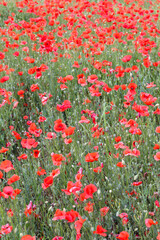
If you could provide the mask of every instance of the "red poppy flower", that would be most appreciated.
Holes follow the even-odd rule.
[[[94,83],[97,79],[98,81],[98,79],[97,75],[92,75],[88,76],[88,77],[87,81],[91,83]]]
[[[88,88],[91,94],[91,96],[97,96],[97,97],[101,96],[101,92],[100,94],[98,86],[96,89],[96,85],[92,85],[92,86]]]
[[[157,85],[153,83],[155,82],[152,82],[148,84],[147,82],[146,88],[151,88],[156,86]]]
[[[10,217],[12,217],[14,214],[12,210],[13,209],[9,209],[7,212],[7,215]]]
[[[91,162],[98,161],[99,155],[99,153],[98,152],[94,152],[92,153],[88,153],[85,157],[85,161],[87,162]]]
[[[5,76],[0,79],[0,83],[1,83],[5,82],[9,80],[9,76]]]
[[[112,91],[112,88],[111,88],[105,83],[102,89],[106,92],[108,93]]]
[[[61,84],[60,87],[61,91],[62,90],[69,88],[64,84]]]
[[[157,152],[155,156],[154,154],[154,158],[157,162],[158,161],[160,160],[160,152]]]
[[[21,139],[20,134],[19,135],[16,131],[12,131],[12,135],[18,140],[20,140]]]
[[[2,147],[0,150],[0,153],[4,153],[8,151],[10,149]]]
[[[27,155],[25,154],[23,154],[18,157],[17,158],[20,162],[21,160],[22,159],[27,159]]]
[[[63,112],[68,109],[71,108],[72,108],[71,103],[69,100],[65,100],[62,104],[63,105],[58,104],[56,108],[58,111]]]
[[[129,236],[128,232],[123,231],[118,235],[117,239],[122,240],[129,240]]]
[[[128,218],[128,214],[126,213],[123,213],[119,214],[119,217],[122,218],[122,224],[125,225],[129,222]]]
[[[84,210],[88,212],[89,213],[93,212],[93,205],[96,205],[94,203],[88,202],[86,206],[85,205]]]
[[[118,215],[120,218],[128,217],[128,214],[126,213],[122,213]]]
[[[53,240],[62,240],[64,238],[60,236],[57,236],[52,239]]]
[[[56,134],[53,132],[49,132],[47,133],[47,137],[44,138],[46,139],[51,139],[56,138]]]
[[[3,60],[5,58],[5,54],[1,52],[0,53],[0,60]]]
[[[54,178],[60,174],[60,169],[58,168],[54,170],[53,169],[51,174],[53,178]]]
[[[49,176],[45,178],[43,184],[42,182],[42,187],[44,190],[51,186],[53,183],[53,176]]]
[[[37,128],[36,124],[35,123],[31,123],[29,128],[28,129],[28,130],[30,133],[35,135],[35,137],[40,137],[40,136],[42,132],[42,130]]]
[[[0,179],[2,179],[3,178],[3,174],[0,170]]]
[[[38,142],[36,142],[36,140],[32,138],[28,139],[22,139],[21,144],[23,148],[31,149],[32,148],[36,148],[38,144]]]
[[[3,195],[4,193],[3,197],[6,198],[8,198],[10,195],[12,197],[14,193],[14,191],[13,187],[9,186],[7,186],[3,188]]]
[[[81,121],[80,119],[79,123],[84,123],[89,124],[90,122],[91,121],[84,116],[81,116]]]
[[[134,156],[138,157],[140,155],[140,151],[135,148],[132,150],[128,148],[126,148],[126,150],[122,153],[126,156],[131,155],[129,156]]]
[[[129,62],[131,60],[132,56],[131,55],[128,55],[124,56],[121,60],[124,62]]]
[[[33,150],[33,154],[34,158],[38,158],[40,154],[40,150]]]
[[[160,233],[159,231],[156,239],[159,240],[160,240]]]
[[[59,210],[61,209],[57,209],[52,220],[55,221],[56,220],[60,220],[65,219],[66,212],[64,211]]]
[[[141,92],[140,97],[141,101],[145,103],[147,105],[152,105],[152,103],[154,103],[157,99],[158,98],[154,97],[150,94],[149,93]]]
[[[84,199],[93,198],[93,192],[94,194],[97,190],[97,188],[94,184],[90,184],[86,186],[83,190],[84,190],[85,197],[86,198]]]
[[[12,54],[16,57],[20,56],[19,55],[19,52],[17,51]]]
[[[61,189],[61,191],[65,192],[66,195],[71,195],[72,193],[76,195],[76,192],[81,190],[82,185],[80,181],[78,181],[75,183],[74,183],[71,181],[70,180],[67,184],[67,189]]]
[[[4,225],[3,224],[0,230],[0,233],[5,235],[10,233],[12,231],[13,227],[8,224]]]
[[[0,169],[6,171],[4,172],[8,172],[13,169],[14,170],[13,166],[10,160],[5,160],[3,161],[2,161],[0,165]]]
[[[26,235],[22,237],[21,240],[36,240],[36,237],[34,235],[33,237],[30,235]]]
[[[140,116],[149,116],[148,107],[148,106],[139,105],[136,103],[134,103],[132,107],[132,109],[133,109],[140,114],[138,115]]]
[[[67,127],[66,126],[64,123],[63,124],[61,119],[59,119],[54,122],[55,123],[54,128],[54,129],[57,133],[58,132],[64,131]]]
[[[121,85],[122,90],[126,90],[127,86],[124,84]]]
[[[80,66],[78,62],[76,61],[73,62],[75,63],[71,66],[74,67],[79,68]]]
[[[96,231],[93,231],[93,234],[98,234],[104,237],[105,237],[108,235],[104,232],[107,232],[107,230],[103,228],[101,227],[103,226],[98,225]]]
[[[80,215],[78,216],[79,220],[75,221],[75,224],[74,224],[76,231],[77,235],[76,236],[76,240],[80,240],[81,236],[81,235],[80,231],[83,225],[86,220],[87,219],[83,219]]]
[[[30,88],[31,92],[36,92],[34,91],[39,90],[39,88],[38,84],[32,84]]]
[[[160,115],[160,108],[157,108],[153,113],[153,114],[157,114]]]
[[[100,212],[102,217],[106,215],[108,212],[110,208],[108,207],[104,207],[100,209]]]
[[[67,145],[71,143],[72,143],[72,139],[70,137],[69,139],[65,138],[64,143]]]
[[[100,173],[102,171],[102,167],[100,166],[99,166],[95,168],[94,167],[93,172],[98,173]]]
[[[159,133],[160,133],[160,127],[159,125],[156,129],[156,132]]]
[[[157,220],[155,223],[152,219],[145,219],[145,223],[148,228],[149,228],[153,225],[157,225],[158,224]]]
[[[20,178],[18,175],[14,174],[13,176],[9,178],[7,183],[9,184],[7,185],[10,185],[15,182],[19,180]]]
[[[160,207],[160,201],[159,203],[157,199],[155,202],[155,205],[158,207]]]
[[[51,155],[53,163],[53,165],[58,166],[60,166],[62,163],[62,161],[65,161],[65,156],[64,158],[62,154],[56,154],[52,153]]]
[[[45,175],[46,174],[46,170],[41,168],[42,167],[39,167],[37,173],[38,176]]]
[[[115,141],[118,142],[122,141],[121,140],[121,138],[122,137],[119,136],[115,137]]]
[[[150,62],[149,58],[145,58],[144,60],[143,58],[143,63],[146,68],[149,68],[151,65],[151,60]]]
[[[46,118],[42,116],[40,116],[38,122],[40,123],[46,121]]]
[[[153,150],[160,149],[160,145],[159,144],[155,144],[156,145],[152,148],[155,149]]]
[[[67,128],[63,131],[65,133],[61,136],[64,137],[69,136],[74,134],[75,127],[71,127],[71,126]]]
[[[119,162],[115,165],[122,168],[127,166],[122,163],[122,162]]]
[[[65,216],[65,220],[66,220],[71,223],[72,222],[74,222],[78,216],[80,214],[78,212],[71,209],[70,211],[66,212]]]
[[[87,82],[86,82],[84,74],[80,74],[77,76],[78,80],[78,84],[81,84],[79,85],[83,86],[87,85]]]
[[[65,81],[71,81],[75,78],[71,75],[68,75],[62,79]]]
[[[131,82],[128,86],[129,90],[129,92],[131,95],[135,95],[136,93],[135,89],[137,88],[137,84],[136,84],[132,82],[132,84]]]
[[[138,182],[134,182],[130,185],[134,186],[138,186],[142,184],[142,181]]]

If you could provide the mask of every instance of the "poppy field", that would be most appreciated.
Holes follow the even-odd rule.
[[[160,87],[160,0],[21,0],[0,0],[0,240],[99,240],[103,239],[116,240],[160,240]]]

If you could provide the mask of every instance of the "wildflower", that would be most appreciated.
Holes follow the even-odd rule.
[[[8,234],[12,231],[13,227],[8,224],[4,225],[3,224],[0,230],[0,233],[3,234],[7,235]]]
[[[122,162],[119,162],[115,165],[122,168],[127,166],[122,163]]]
[[[159,231],[156,239],[159,240],[160,240],[160,233]]]
[[[132,56],[131,55],[128,55],[124,56],[121,60],[124,62],[129,62],[131,60]]]
[[[160,160],[160,152],[157,152],[155,156],[154,154],[154,158],[157,162],[158,161]]]
[[[0,83],[3,83],[9,80],[9,76],[5,76],[0,79]]]
[[[94,194],[97,190],[97,188],[94,184],[90,184],[86,186],[83,190],[84,190],[85,197],[86,198],[84,199],[93,198],[93,192]]]
[[[12,187],[8,186],[7,186],[3,188],[2,196],[5,198],[9,198],[10,195],[12,197],[14,193],[14,189]]]
[[[10,185],[15,182],[19,180],[20,178],[18,175],[14,174],[13,176],[9,178],[7,183],[9,184],[7,185]]]
[[[11,170],[15,170],[13,167],[13,166],[10,160],[6,160],[2,161],[0,165],[0,169],[6,171],[4,172],[9,172]]]
[[[160,133],[160,127],[159,125],[156,129],[156,132],[159,133]]]
[[[10,217],[12,217],[14,214],[12,210],[13,209],[9,209],[7,212],[7,215]]]
[[[117,239],[122,240],[129,240],[129,236],[128,232],[123,231],[118,235]]]
[[[93,234],[98,234],[104,237],[108,236],[106,235],[108,234],[104,233],[108,231],[102,227],[103,226],[98,225],[96,231],[93,231]]]
[[[33,154],[34,158],[38,158],[40,154],[40,150],[33,150]]]
[[[31,149],[32,148],[36,148],[38,144],[38,142],[36,142],[36,140],[32,138],[28,138],[30,139],[22,139],[21,144],[23,148]]]
[[[57,209],[52,220],[55,221],[56,220],[60,220],[65,219],[66,212],[64,211],[59,210],[61,209]]]
[[[150,105],[153,106],[152,103],[154,103],[157,99],[157,98],[152,96],[151,94],[147,93],[141,92],[140,97],[141,101],[143,101],[146,105]]]
[[[130,185],[134,186],[138,186],[142,184],[142,181],[138,182],[134,182]]]
[[[88,153],[85,157],[85,161],[87,162],[91,162],[98,161],[99,155],[99,153],[98,152],[94,152],[92,153]]]
[[[52,239],[53,240],[62,240],[64,238],[60,236],[57,236]]]
[[[89,213],[93,212],[93,205],[96,205],[94,203],[88,202],[86,206],[85,205],[84,210],[88,212]]]
[[[65,161],[65,156],[64,158],[62,154],[57,154],[51,153],[52,161],[53,161],[53,165],[58,166],[60,166],[62,163],[62,161]]]
[[[37,173],[37,175],[42,176],[40,175],[45,175],[46,174],[46,170],[41,168],[42,167],[39,167]]]
[[[106,215],[108,212],[110,208],[108,207],[104,207],[100,209],[100,212],[102,217]]]
[[[58,132],[64,131],[66,128],[66,126],[63,122],[62,124],[62,120],[60,119],[57,120],[53,123],[55,123],[54,128],[55,131]]]
[[[153,225],[157,225],[158,224],[157,220],[155,223],[152,219],[145,219],[145,223],[148,228],[149,228]]]
[[[23,240],[36,240],[36,237],[34,235],[33,237],[30,235],[25,235],[20,239]]]
[[[42,182],[42,187],[44,190],[51,186],[53,183],[53,176],[49,176],[45,178],[43,184]]]
[[[0,150],[0,153],[4,153],[8,151],[10,149],[2,147]]]

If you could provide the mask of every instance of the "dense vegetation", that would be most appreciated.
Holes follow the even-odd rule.
[[[160,105],[160,91],[159,87],[160,79],[160,1],[132,0],[102,0],[98,1],[86,0],[46,0],[40,1],[30,0],[14,1],[0,0],[0,134],[0,239],[11,240],[75,240],[109,239],[132,240],[138,239],[145,240],[160,240]]]

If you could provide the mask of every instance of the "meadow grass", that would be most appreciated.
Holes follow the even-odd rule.
[[[159,1],[91,1],[73,0],[64,1],[48,0],[40,1],[0,1],[0,133],[0,238],[18,240],[51,239],[80,240],[103,239],[140,240],[160,239],[160,179],[159,165],[160,155],[160,110],[159,106],[160,98],[159,84],[160,80],[160,50]],[[101,225],[102,229],[96,227]]]

